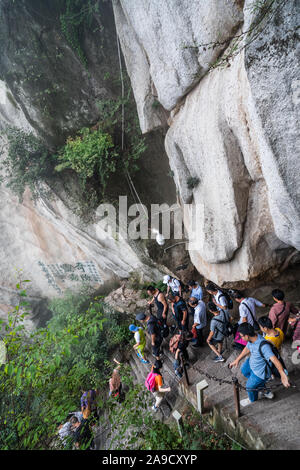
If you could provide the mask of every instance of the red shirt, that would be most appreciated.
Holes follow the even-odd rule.
[[[269,318],[272,322],[273,328],[279,328],[285,333],[286,333],[288,322],[288,320],[290,313],[297,313],[298,310],[289,302],[285,302],[283,303],[278,303],[274,304],[270,310],[269,314]]]

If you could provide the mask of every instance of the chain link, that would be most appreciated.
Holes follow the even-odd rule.
[[[237,377],[233,375],[231,381],[216,377],[205,372],[198,367],[193,366],[193,369],[205,376],[209,379],[215,381],[219,383],[219,385],[224,384],[231,385],[235,385],[241,389],[241,390],[250,391],[259,391],[275,389],[284,384],[281,383],[279,384],[265,386],[251,389],[246,387],[239,383],[238,379]],[[290,383],[291,388],[296,388],[296,385]]]

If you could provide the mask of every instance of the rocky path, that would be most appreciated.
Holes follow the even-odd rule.
[[[279,385],[274,392],[275,396],[273,400],[262,399],[248,406],[241,409],[242,416],[238,420],[235,416],[235,411],[232,386],[209,379],[204,373],[222,379],[231,381],[234,374],[244,386],[245,380],[239,369],[232,372],[227,365],[236,358],[238,354],[231,346],[231,340],[227,340],[227,347],[224,353],[225,363],[213,363],[214,355],[207,346],[195,349],[189,346],[190,364],[188,371],[190,386],[186,384],[185,378],[178,380],[174,374],[173,365],[174,358],[168,348],[168,340],[164,340],[163,347],[164,352],[162,373],[164,380],[164,384],[171,387],[171,392],[167,394],[158,413],[159,418],[165,420],[170,416],[175,404],[178,394],[183,395],[195,406],[197,402],[196,395],[196,384],[204,379],[208,382],[208,387],[205,392],[205,415],[210,422],[250,448],[265,449],[300,449],[300,366],[292,363],[291,357],[293,352],[288,341],[284,346],[282,354],[290,375],[290,380],[297,388],[285,389],[276,378],[272,385]],[[149,366],[140,362],[136,355],[132,354],[130,363],[136,382],[143,383],[149,371]],[[153,359],[148,338],[147,349],[149,360]],[[241,391],[241,399],[247,396],[246,391]]]

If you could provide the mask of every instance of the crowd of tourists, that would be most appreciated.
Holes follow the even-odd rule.
[[[174,357],[173,367],[175,376],[181,380],[185,368],[189,366],[189,347],[197,349],[208,345],[213,353],[213,363],[225,362],[224,353],[228,340],[232,338],[233,347],[239,352],[238,358],[228,364],[229,368],[236,368],[245,359],[241,366],[241,371],[247,380],[246,387],[248,398],[241,400],[241,405],[246,406],[262,398],[272,399],[274,395],[268,388],[269,382],[278,376],[285,387],[290,386],[287,370],[280,354],[283,342],[286,336],[292,336],[293,341],[300,340],[300,313],[294,305],[285,299],[284,291],[275,288],[271,293],[274,303],[271,307],[256,298],[248,297],[238,290],[223,290],[210,281],[202,288],[198,282],[191,280],[185,286],[179,279],[166,275],[162,281],[167,287],[165,293],[155,286],[149,285],[146,290],[149,297],[148,308],[136,315],[136,324],[130,324],[129,329],[134,335],[135,343],[133,348],[139,360],[144,364],[149,365],[149,372],[145,379],[145,386],[153,395],[153,412],[158,411],[166,393],[170,392],[171,388],[164,385],[162,370],[164,356],[162,346],[164,341]],[[97,421],[97,390],[82,390],[80,405],[81,410],[70,414],[67,421],[59,426],[58,435],[62,444],[66,448],[94,449],[93,426]],[[109,397],[113,397],[120,401],[124,399],[120,374],[121,363],[114,359],[116,366],[109,381]],[[269,314],[264,316],[257,317],[256,307],[270,307]],[[235,301],[238,305],[239,318],[235,321],[231,313]],[[146,343],[147,333],[151,344],[151,349],[146,356]],[[155,313],[152,312],[155,304]]]
[[[154,398],[153,410],[157,411],[166,392],[170,391],[170,387],[164,387],[161,369],[164,357],[162,347],[163,341],[167,342],[167,346],[174,355],[174,373],[180,380],[183,375],[183,368],[189,365],[188,347],[201,348],[207,344],[213,353],[213,363],[225,362],[224,353],[227,343],[232,338],[233,348],[239,352],[238,358],[228,364],[229,368],[236,368],[245,359],[240,370],[247,380],[246,385],[248,398],[241,400],[241,405],[245,406],[261,398],[273,399],[274,395],[268,388],[268,384],[277,376],[285,387],[290,386],[287,370],[280,354],[282,344],[287,334],[295,340],[300,339],[300,311],[285,299],[284,291],[277,289],[272,290],[273,305],[267,305],[255,298],[247,296],[238,290],[224,290],[209,281],[204,287],[192,279],[186,286],[179,280],[166,274],[163,281],[167,288],[165,293],[153,285],[147,287],[149,309],[136,315],[136,320],[143,326],[131,324],[129,328],[134,334],[135,340],[134,348],[141,362],[149,365],[149,373],[145,382],[147,389],[153,392]],[[146,330],[150,339],[152,360],[145,355],[146,341]],[[257,317],[256,308],[270,307],[268,315]],[[235,301],[238,305],[239,318],[235,321],[231,313]],[[156,306],[155,315],[152,310],[152,305]]]

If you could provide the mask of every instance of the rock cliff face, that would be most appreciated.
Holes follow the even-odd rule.
[[[151,143],[149,152],[145,155],[136,185],[144,202],[151,203],[175,203],[175,193],[162,145],[163,138],[180,203],[201,206],[202,212],[196,228],[197,248],[190,248],[190,257],[200,274],[218,283],[248,281],[279,271],[299,260],[300,237],[299,210],[299,153],[297,145],[299,114],[299,45],[297,34],[300,6],[298,1],[276,2],[278,7],[262,23],[262,33],[237,54],[229,67],[210,67],[231,48],[234,38],[250,28],[258,13],[253,10],[253,0],[212,0],[207,2],[196,0],[113,0],[113,11],[110,2],[99,1],[100,12],[93,15],[91,26],[82,28],[81,45],[86,60],[81,59],[62,33],[59,21],[60,1],[44,2],[29,0],[18,2],[0,0],[0,130],[10,125],[34,132],[45,140],[50,148],[60,145],[66,137],[86,125],[92,125],[99,117],[98,100],[115,96],[116,90],[113,78],[117,77],[119,65],[116,28],[134,93],[141,128]],[[136,271],[149,280],[161,277],[160,267],[154,265],[141,244],[111,237],[103,239],[99,221],[85,225],[70,211],[66,200],[57,193],[51,200],[41,199],[34,206],[27,192],[22,205],[3,185],[0,189],[1,312],[5,314],[14,300],[14,270],[19,267],[32,281],[32,299],[37,301],[42,296],[52,297],[82,281],[91,282],[96,288],[114,279],[126,278]],[[188,235],[192,238],[192,222],[186,212],[184,220]]]
[[[145,103],[150,101],[149,90],[169,115],[165,145],[181,203],[202,206],[202,216],[196,228],[197,248],[190,250],[191,260],[200,273],[219,283],[251,280],[267,272],[275,272],[288,262],[299,261],[300,236],[299,173],[299,152],[297,145],[299,130],[299,43],[297,34],[300,12],[299,1],[278,2],[260,23],[257,38],[251,41],[246,33],[240,50],[229,67],[217,67],[206,73],[235,35],[248,31],[258,19],[253,0],[244,2],[236,1],[200,2],[137,0],[113,0],[118,33],[137,102],[142,130],[146,131],[157,125],[156,116]],[[148,92],[141,88],[138,71],[140,62],[144,63],[143,77],[148,76]],[[186,216],[185,225],[191,238],[191,221]],[[215,42],[215,47],[192,47]]]
[[[59,1],[40,2],[35,0],[16,2],[0,0],[0,130],[14,126],[42,137],[50,148],[61,145],[67,136],[77,131],[84,126],[91,126],[99,117],[97,101],[115,96],[117,92],[116,83],[119,78],[119,68],[117,38],[112,8],[109,2],[99,2],[99,12],[94,14],[90,28],[82,28],[81,47],[85,55],[85,63],[82,62],[62,32],[59,17]],[[36,306],[34,310],[35,323],[41,322],[45,307],[39,303],[43,297],[50,298],[59,295],[67,288],[75,289],[84,282],[98,289],[137,273],[143,279],[148,281],[161,278],[161,273],[151,260],[142,244],[105,235],[99,224],[99,216],[93,223],[85,224],[69,210],[70,205],[63,194],[52,194],[51,199],[41,198],[35,205],[28,190],[22,204],[3,184],[0,188],[0,316],[5,317],[11,305],[16,303],[15,285],[17,281],[16,269],[22,269],[24,277],[33,281],[28,287],[31,303]],[[147,136],[148,152],[140,163],[142,174],[148,174],[147,181],[137,185],[140,195],[142,189],[146,196],[142,201],[161,203],[175,201],[175,190],[169,177],[169,187],[159,195],[153,183],[160,171],[168,173],[169,167],[163,144],[161,132]],[[129,187],[126,191],[116,192],[115,197],[129,193]]]

